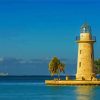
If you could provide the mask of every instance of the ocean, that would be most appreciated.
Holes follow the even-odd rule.
[[[47,79],[51,79],[54,77],[46,76],[0,76],[0,100],[99,100],[100,96],[100,86],[49,86],[45,85],[44,81]],[[61,79],[62,79],[66,78],[62,76]]]

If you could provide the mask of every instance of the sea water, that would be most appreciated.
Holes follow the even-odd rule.
[[[100,98],[100,86],[49,86],[45,85],[44,80],[46,79],[50,79],[50,77],[48,76],[6,76],[4,77],[0,77],[0,100],[99,100]]]

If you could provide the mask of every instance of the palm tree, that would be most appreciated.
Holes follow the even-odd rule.
[[[63,72],[64,74],[65,70],[65,64],[60,61],[57,57],[53,57],[51,61],[49,63],[49,69],[51,76],[54,76],[56,73],[58,76],[59,77],[61,72]]]

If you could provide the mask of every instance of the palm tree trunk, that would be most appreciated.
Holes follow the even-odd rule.
[[[60,81],[60,72],[58,70],[58,78]]]

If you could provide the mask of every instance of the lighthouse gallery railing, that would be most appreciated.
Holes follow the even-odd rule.
[[[91,40],[94,41],[96,41],[96,36],[91,36]],[[76,41],[80,41],[80,36],[76,36]]]

